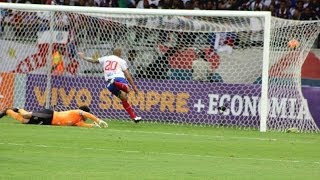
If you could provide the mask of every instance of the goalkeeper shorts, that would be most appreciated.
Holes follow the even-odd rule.
[[[46,125],[51,125],[53,117],[54,111],[49,109],[44,109],[39,111],[33,112],[32,111],[32,116],[27,124],[31,124]]]

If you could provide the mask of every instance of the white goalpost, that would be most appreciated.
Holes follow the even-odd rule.
[[[121,48],[123,58],[128,61],[129,68],[139,89],[138,95],[130,93],[129,100],[135,110],[146,122],[180,123],[259,129],[262,133],[268,130],[285,131],[293,127],[302,132],[319,132],[320,121],[310,108],[301,85],[301,67],[313,43],[320,31],[320,21],[295,21],[280,19],[271,16],[270,12],[246,11],[167,10],[161,9],[132,9],[43,5],[0,3],[0,9],[4,12],[0,19],[0,86],[0,109],[17,106],[32,110],[46,107],[61,110],[75,108],[81,105],[89,105],[93,112],[102,118],[122,120],[129,118],[117,99],[107,89],[100,65],[94,65],[81,60],[76,53],[82,51],[94,58],[111,54],[114,48]],[[56,70],[51,66],[60,60],[61,69]]]

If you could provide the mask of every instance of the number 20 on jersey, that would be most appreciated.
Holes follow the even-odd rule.
[[[111,71],[116,69],[118,64],[118,62],[114,61],[107,61],[105,65],[105,66],[104,70],[107,71]]]

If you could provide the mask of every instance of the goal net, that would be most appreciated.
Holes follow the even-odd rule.
[[[297,128],[302,131],[317,133],[320,119],[315,119],[310,109],[301,84],[301,67],[314,41],[319,33],[319,22],[305,22],[284,20],[271,18],[271,27],[267,12],[233,12],[169,10],[109,9],[56,6],[0,4],[1,13],[0,20],[0,78],[0,109],[16,106],[23,107],[28,110],[35,110],[46,107],[58,110],[64,110],[76,108],[81,105],[89,105],[93,113],[102,118],[121,120],[129,119],[119,100],[108,91],[103,75],[103,67],[99,64],[92,64],[79,59],[77,52],[84,52],[93,58],[112,54],[113,48],[122,48],[122,56],[128,63],[130,71],[139,90],[139,94],[129,93],[129,100],[136,113],[148,122],[184,123],[199,125],[211,125],[241,128],[265,128],[269,130],[284,131],[289,128]],[[288,41],[295,39],[299,42],[288,47]]]

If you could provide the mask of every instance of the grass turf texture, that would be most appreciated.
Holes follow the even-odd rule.
[[[109,125],[107,129],[26,125],[20,124],[5,116],[0,121],[0,179],[114,179],[230,179],[282,179],[320,179],[320,139],[319,134],[299,134],[277,133],[273,132],[261,133],[257,131],[249,131],[221,128],[188,126],[184,125],[168,125],[156,123],[144,123],[136,124],[126,121],[108,121]]]

